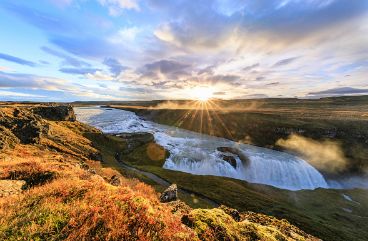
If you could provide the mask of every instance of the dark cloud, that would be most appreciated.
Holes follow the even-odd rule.
[[[199,70],[197,74],[199,75],[206,74],[213,74],[213,69],[217,66],[212,65],[210,66],[209,66],[200,70]]]
[[[126,69],[127,69],[127,67],[122,65],[119,61],[113,58],[107,58],[103,61],[103,65],[104,64],[109,67],[111,73],[115,75],[116,76],[118,75]]]
[[[273,65],[273,67],[277,67],[287,65],[293,62],[299,58],[300,57],[293,57],[289,58],[283,59],[277,62]]]
[[[82,61],[56,50],[44,46],[40,48],[47,53],[62,59],[64,60],[63,65],[69,65],[75,67],[89,67],[90,65],[90,64],[84,61]]]
[[[257,63],[256,64],[250,65],[243,68],[244,71],[249,71],[259,66],[261,64]]]
[[[340,88],[335,88],[317,92],[312,92],[308,93],[308,95],[313,96],[333,96],[337,95],[337,96],[341,95],[345,95],[364,94],[368,94],[368,89],[361,89],[350,87],[342,87]]]
[[[59,71],[64,73],[71,74],[83,75],[86,74],[92,74],[96,72],[96,71],[100,71],[100,69],[94,68],[62,68],[60,69],[59,70]]]
[[[278,85],[281,83],[279,82],[274,82],[266,84],[268,86],[273,86]]]
[[[229,74],[230,75],[218,75],[210,76],[206,79],[209,80],[210,80],[215,83],[218,82],[223,82],[228,83],[235,82],[241,79],[241,77],[237,75],[233,75]]]
[[[254,30],[260,31],[265,30],[284,37],[300,37],[310,33],[311,32],[330,27],[364,14],[367,10],[368,6],[368,1],[349,1],[348,5],[345,0],[323,1],[308,1],[301,3],[295,0],[285,1],[283,6],[279,0],[263,0],[259,1],[248,1],[244,10],[246,15],[243,21],[244,26]],[[258,18],[254,20],[254,16],[258,16]]]
[[[142,77],[149,78],[157,79],[161,76],[163,76],[169,79],[175,80],[182,76],[188,76],[189,74],[187,71],[190,66],[191,68],[191,65],[170,60],[161,60],[148,64],[144,65],[139,71],[142,75]]]
[[[234,36],[240,39],[250,40],[254,37],[272,38],[272,41],[280,41],[288,43],[301,39],[311,34],[336,26],[342,22],[347,22],[365,14],[368,8],[368,1],[364,0],[360,1],[349,1],[348,5],[345,0],[323,1],[318,1],[310,0],[302,3],[298,0],[281,1],[275,0],[240,1],[236,8],[229,12],[218,6],[220,1],[203,0],[194,2],[190,1],[183,1],[160,4],[152,0],[151,4],[157,8],[168,13],[172,19],[166,25],[162,25],[161,30],[169,33],[170,38],[167,39],[163,36],[162,40],[171,42],[185,47],[200,46],[204,48],[216,47],[227,41],[223,41]],[[160,38],[160,34],[156,35]]]
[[[1,59],[11,62],[19,64],[28,66],[33,67],[37,66],[36,65],[35,63],[27,60],[22,59],[17,57],[2,53],[0,53],[0,59]]]

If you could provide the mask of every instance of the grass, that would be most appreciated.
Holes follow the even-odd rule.
[[[155,184],[155,189],[139,180],[153,182],[148,177],[122,168],[115,159],[115,153],[125,147],[125,142],[118,138],[103,134],[95,129],[77,122],[45,122],[51,127],[49,132],[39,143],[24,145],[19,144],[0,153],[0,179],[30,180],[26,190],[21,193],[0,198],[0,240],[196,240],[200,238],[204,240],[222,239],[227,240],[253,240],[257,238],[268,240],[298,239],[303,241],[303,232],[285,221],[263,216],[259,214],[245,213],[242,222],[235,222],[225,213],[219,209],[192,209],[186,218],[174,212],[170,206],[159,203],[157,190],[163,190],[163,186]],[[355,202],[348,201],[342,197],[340,192],[335,190],[325,190],[289,192],[262,185],[255,185],[233,179],[210,176],[198,176],[162,169],[164,158],[161,148],[150,143],[136,149],[122,158],[128,164],[153,173],[172,183],[177,183],[179,187],[204,195],[214,200],[245,211],[251,210],[272,214],[277,217],[287,217],[293,224],[297,224],[305,230],[327,240],[363,240],[367,235],[367,193],[360,190],[343,191],[345,194],[351,196]],[[208,203],[200,198],[180,193],[180,197],[193,207],[207,207]],[[120,179],[121,186],[114,186],[108,183],[114,175]],[[350,214],[340,208],[341,207],[352,209]],[[102,164],[94,158],[102,158]],[[300,238],[294,234],[295,229]]]
[[[91,140],[93,146],[100,150],[102,157],[103,162],[101,163],[105,167],[109,167],[113,168],[117,170],[125,176],[132,178],[136,178],[145,183],[154,187],[156,191],[161,192],[165,190],[168,186],[162,186],[146,176],[125,168],[117,161],[115,157],[117,152],[121,152],[125,147],[125,142],[120,138],[115,136],[109,135],[104,135],[100,133],[87,133],[89,132],[83,134]],[[159,146],[154,143],[151,143],[146,145],[139,147],[132,152],[129,156],[131,157],[131,164],[133,167],[134,163],[142,164],[143,163],[146,165],[153,165],[157,167],[161,167],[165,161],[167,153],[163,157],[160,153],[161,159],[154,158],[158,156],[156,154],[152,160],[152,155],[149,150],[153,150],[152,145],[155,145],[154,149],[162,150]],[[213,206],[207,202],[197,195],[192,195],[183,192],[179,192],[180,199],[181,199],[194,208],[210,208]]]
[[[295,192],[274,188],[270,186],[260,185],[248,183],[244,181],[223,177],[199,175],[193,175],[186,173],[163,169],[162,166],[163,162],[152,161],[146,156],[145,147],[141,147],[123,158],[125,162],[138,168],[155,174],[170,182],[175,183],[181,188],[197,193],[199,193],[221,204],[224,204],[242,211],[249,211],[258,212],[289,220],[293,224],[312,234],[325,240],[364,240],[368,234],[368,228],[367,224],[368,216],[368,191],[356,189],[357,190],[337,190],[327,189],[305,190]],[[350,202],[343,198],[342,194],[350,195],[355,202]],[[347,212],[346,208],[352,211],[351,213]]]
[[[17,195],[12,195],[0,198],[0,240],[148,240],[195,240],[197,236],[193,231],[181,223],[180,217],[172,214],[171,209],[159,202],[158,195],[153,188],[133,178],[125,178],[118,172],[110,168],[104,168],[98,162],[81,158],[80,155],[89,156],[89,150],[83,149],[86,153],[81,152],[76,156],[72,152],[56,151],[41,145],[18,145],[13,149],[8,149],[1,152],[0,157],[0,179],[9,180],[7,179],[24,180],[28,183],[27,190]],[[114,175],[119,177],[121,186],[112,186],[108,182]],[[76,139],[83,140],[82,135]],[[74,132],[68,134],[79,135]],[[71,140],[77,136],[70,136]]]

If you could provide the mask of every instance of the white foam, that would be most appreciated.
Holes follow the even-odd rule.
[[[83,108],[75,108],[78,120],[87,123],[100,129],[106,133],[133,132],[150,132],[154,134],[155,141],[170,152],[170,156],[166,161],[163,168],[181,171],[199,175],[208,175],[225,176],[248,181],[249,182],[271,185],[280,188],[292,190],[323,188],[328,188],[326,181],[322,175],[313,167],[305,161],[295,156],[285,153],[264,148],[241,144],[225,139],[205,135],[173,127],[166,126],[143,120],[131,112],[122,110],[85,107]],[[237,157],[235,157],[237,164],[235,168],[227,162],[222,159],[221,153],[217,151],[217,147],[225,147],[235,147],[249,158],[249,163],[244,163]]]

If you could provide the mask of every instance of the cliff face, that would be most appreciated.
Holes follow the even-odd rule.
[[[235,210],[223,207],[218,209],[192,209],[180,201],[160,203],[158,193],[151,187],[136,180],[123,176],[115,170],[102,167],[99,160],[101,156],[86,136],[92,133],[95,139],[106,137],[99,131],[76,121],[74,113],[70,106],[10,106],[0,108],[0,240],[16,240],[20,239],[31,240],[74,240],[78,239],[93,240],[253,240],[317,240],[311,236],[285,221],[254,213],[246,213],[240,214]]]

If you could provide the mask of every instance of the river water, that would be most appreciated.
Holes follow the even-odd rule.
[[[153,134],[156,142],[170,152],[170,156],[166,161],[163,168],[185,172],[200,175],[207,175],[224,176],[244,180],[250,182],[270,185],[284,189],[293,190],[323,188],[328,188],[328,184],[320,172],[304,160],[294,155],[265,148],[242,144],[222,138],[215,137],[184,130],[179,128],[162,125],[148,121],[142,119],[132,112],[121,110],[96,107],[81,107],[75,109],[77,120],[95,127],[108,134],[127,132],[149,132]],[[236,161],[236,167],[223,160],[222,153],[217,150],[218,147],[234,147],[250,159],[247,163],[243,163],[236,154],[232,156]]]

